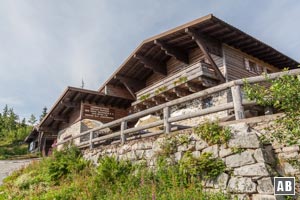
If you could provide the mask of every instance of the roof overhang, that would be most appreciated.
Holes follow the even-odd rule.
[[[106,106],[108,105],[114,107],[124,108],[124,109],[129,107],[131,103],[134,99],[123,98],[119,96],[107,95],[103,93],[96,91],[89,90],[85,89],[72,87],[68,87],[63,93],[53,106],[47,115],[43,119],[39,125],[38,128],[39,131],[52,132],[57,131],[56,129],[60,123],[68,121],[69,114],[75,109],[80,109],[80,102],[86,102],[91,103],[97,105],[102,105]]]
[[[155,61],[157,65],[162,66],[172,56],[184,63],[186,60],[185,55],[181,56],[182,52],[188,52],[190,49],[198,47],[193,39],[187,32],[187,30],[192,30],[204,37],[210,38],[238,49],[265,62],[281,69],[287,67],[291,69],[298,67],[299,63],[268,45],[242,31],[219,19],[211,14],[208,15],[172,29],[155,36],[147,39],[142,42],[124,62],[106,82],[100,87],[99,91],[103,91],[106,85],[110,84],[115,85],[122,85],[122,82],[117,77],[126,77],[136,81],[143,81],[155,71],[144,66],[146,61],[139,59],[139,57],[146,58],[149,60]]]

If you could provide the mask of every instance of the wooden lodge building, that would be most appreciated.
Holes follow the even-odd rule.
[[[144,40],[124,62],[97,91],[68,87],[58,99],[48,114],[31,134],[26,142],[39,142],[35,146],[47,156],[53,142],[64,140],[89,129],[94,128],[103,124],[175,99],[180,98],[229,81],[246,77],[256,76],[264,72],[269,73],[277,72],[286,67],[292,69],[297,67],[299,63],[271,47],[210,14],[150,38]],[[222,102],[228,102],[233,101],[229,93],[224,93],[195,100],[191,103],[175,107],[171,110],[171,114],[186,109],[201,109],[216,105]],[[229,109],[216,116],[221,119],[228,119],[234,114]],[[137,120],[127,124],[131,128],[136,124]],[[154,113],[160,118],[162,113]],[[116,130],[107,130],[107,133]],[[38,140],[33,139],[38,136]]]

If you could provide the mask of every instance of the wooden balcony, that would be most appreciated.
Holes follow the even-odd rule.
[[[199,62],[194,64],[193,64],[182,70],[161,80],[155,84],[154,84],[143,89],[136,93],[137,99],[136,101],[132,103],[132,106],[141,108],[146,107],[150,107],[181,97],[188,95],[192,93],[197,92],[206,88],[214,86],[218,84],[219,80],[210,65],[206,63]]]

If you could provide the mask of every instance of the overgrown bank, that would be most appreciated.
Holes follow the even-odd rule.
[[[5,180],[4,184],[0,190],[0,195],[1,199],[98,199],[217,199],[229,199],[228,196],[222,193],[212,193],[204,192],[201,183],[204,178],[207,178],[202,175],[214,177],[218,174],[212,171],[207,165],[203,158],[193,159],[187,155],[183,161],[170,166],[166,159],[161,157],[158,162],[158,167],[154,170],[149,169],[141,164],[137,165],[127,161],[118,161],[112,157],[104,157],[100,159],[98,167],[93,166],[90,162],[83,159],[79,150],[73,147],[64,151],[54,153],[53,157],[47,158],[39,162],[35,162],[26,168],[16,172]],[[211,162],[216,161],[209,154],[205,154],[205,159]],[[202,170],[203,174],[199,173]]]

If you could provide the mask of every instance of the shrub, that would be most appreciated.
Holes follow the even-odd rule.
[[[231,133],[229,129],[219,126],[218,122],[205,122],[204,124],[200,124],[200,125],[194,128],[194,132],[197,134],[205,141],[210,145],[217,144],[224,144],[228,142],[231,137]]]
[[[244,90],[247,97],[251,100],[255,100],[259,105],[266,106],[271,106],[275,108],[280,111],[284,112],[285,116],[281,117],[276,120],[276,127],[270,127],[270,133],[271,140],[276,140],[282,143],[290,145],[300,143],[300,123],[298,123],[300,119],[300,95],[299,91],[300,85],[300,75],[294,76],[285,75],[275,80],[269,80],[266,75],[266,82],[271,86],[266,89],[266,87],[258,84],[251,85],[245,82]]]
[[[226,166],[222,160],[218,158],[214,158],[211,153],[206,153],[208,152],[203,153],[199,158],[194,158],[190,152],[186,152],[183,157],[182,160],[180,160],[179,164],[180,168],[180,172],[186,177],[192,178],[199,177],[203,179],[213,179],[215,178],[225,170]]]

